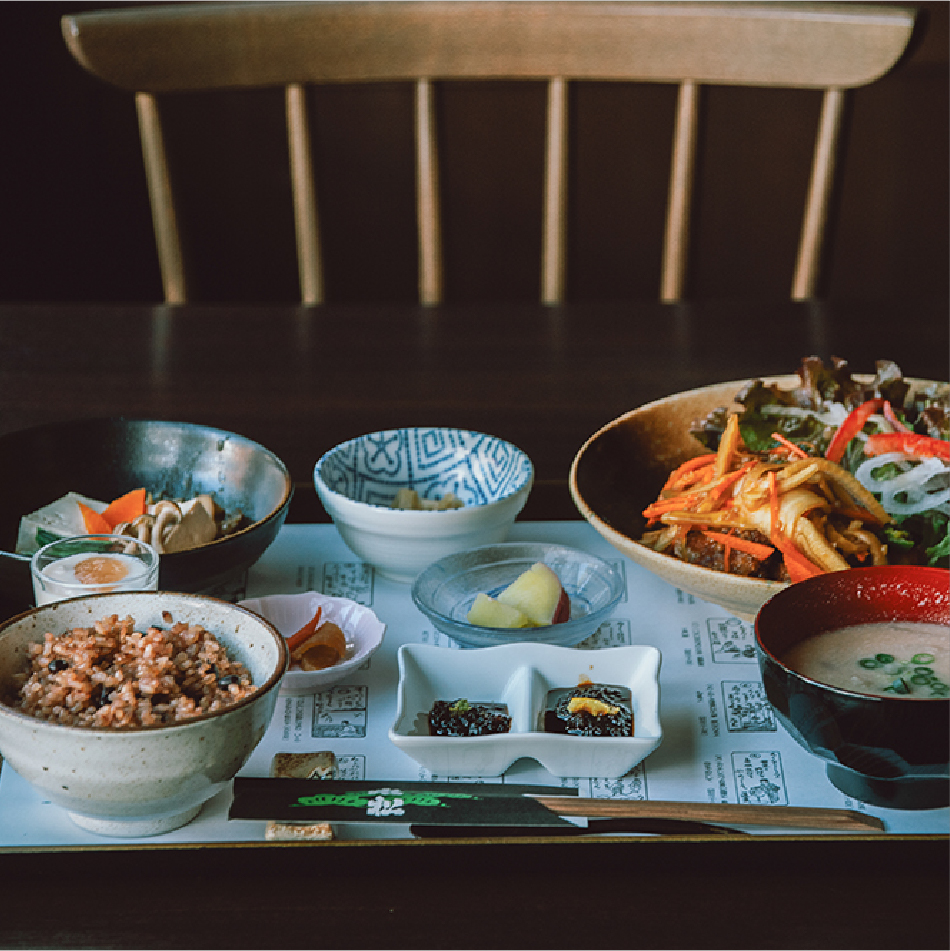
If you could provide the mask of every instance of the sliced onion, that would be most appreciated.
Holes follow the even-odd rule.
[[[943,507],[950,503],[950,487],[937,492],[929,493],[908,493],[907,501],[901,501],[892,496],[885,496],[882,500],[882,505],[890,515],[911,515],[940,508],[943,512],[947,510]]]
[[[855,472],[856,479],[870,491],[880,493],[903,491],[915,487],[926,488],[928,482],[936,476],[948,477],[950,470],[941,460],[934,457],[924,457],[918,465],[908,464],[908,457],[899,451],[880,455],[865,460]],[[910,465],[902,472],[893,478],[877,479],[873,473],[880,468],[894,462],[899,466]]]
[[[855,472],[855,478],[868,490],[880,495],[883,508],[891,515],[911,515],[939,508],[950,507],[950,487],[947,483],[950,476],[950,469],[939,459],[932,457],[923,458],[918,464],[910,463],[904,453],[894,452],[870,458],[861,464]],[[890,463],[909,467],[893,478],[887,479],[875,479],[874,471]],[[904,494],[905,498],[897,499],[897,494]]]
[[[849,414],[842,403],[833,403],[824,411],[814,410],[776,404],[767,404],[759,407],[759,413],[764,416],[784,416],[801,418],[814,417],[824,424],[831,426],[839,426]]]

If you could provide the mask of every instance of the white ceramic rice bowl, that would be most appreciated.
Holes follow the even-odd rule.
[[[348,547],[361,559],[389,579],[410,583],[426,566],[443,557],[456,552],[504,541],[529,495],[535,477],[532,462],[520,449],[501,439],[476,432],[446,428],[409,427],[368,434],[343,443],[323,455],[314,466],[314,481],[317,494]],[[465,507],[442,510],[400,510],[389,507],[399,488],[414,488],[422,499],[439,499],[454,491]]]
[[[196,816],[205,802],[224,789],[263,737],[274,710],[280,683],[289,659],[284,640],[269,622],[236,605],[201,596],[160,592],[123,592],[91,596],[53,603],[17,616],[0,625],[0,749],[5,768],[12,768],[50,800],[66,810],[79,827],[103,835],[129,837],[156,835],[180,827]],[[47,630],[58,633],[114,615],[133,617],[137,631],[150,624],[168,628],[161,612],[170,612],[173,620],[201,624],[225,646],[230,657],[246,665],[258,690],[229,709],[175,725],[107,730],[55,724],[21,713],[9,705],[12,676],[26,668],[29,643],[42,641]]]

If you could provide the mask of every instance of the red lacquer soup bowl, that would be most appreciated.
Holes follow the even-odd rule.
[[[800,745],[826,761],[828,778],[844,794],[874,805],[903,809],[946,807],[950,798],[950,698],[927,691],[880,696],[832,686],[798,672],[782,660],[791,648],[810,636],[863,624],[914,622],[941,625],[950,639],[950,573],[943,569],[905,566],[886,566],[834,572],[788,586],[765,603],[757,614],[755,624],[758,658],[766,694],[780,722]]]

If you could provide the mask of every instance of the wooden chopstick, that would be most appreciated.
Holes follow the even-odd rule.
[[[532,797],[559,815],[593,818],[669,818],[728,824],[821,829],[845,831],[886,831],[883,820],[856,811],[830,808],[677,802],[662,802],[599,798],[533,795]]]

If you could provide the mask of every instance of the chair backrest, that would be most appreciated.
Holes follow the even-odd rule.
[[[791,293],[796,300],[814,297],[833,182],[845,91],[872,82],[886,73],[903,53],[914,27],[913,9],[852,3],[572,2],[420,1],[190,4],[119,9],[63,17],[62,28],[69,49],[82,66],[105,81],[134,92],[165,297],[171,303],[187,301],[185,271],[156,95],[167,92],[284,86],[301,295],[304,304],[323,301],[320,242],[306,98],[308,84],[411,80],[415,85],[415,133],[420,302],[438,304],[443,296],[438,148],[433,85],[439,81],[480,78],[548,81],[542,235],[541,301],[558,304],[564,296],[568,139],[567,84],[573,80],[643,81],[679,85],[660,285],[661,300],[678,301],[684,292],[701,86],[705,84],[773,86],[824,90]]]

